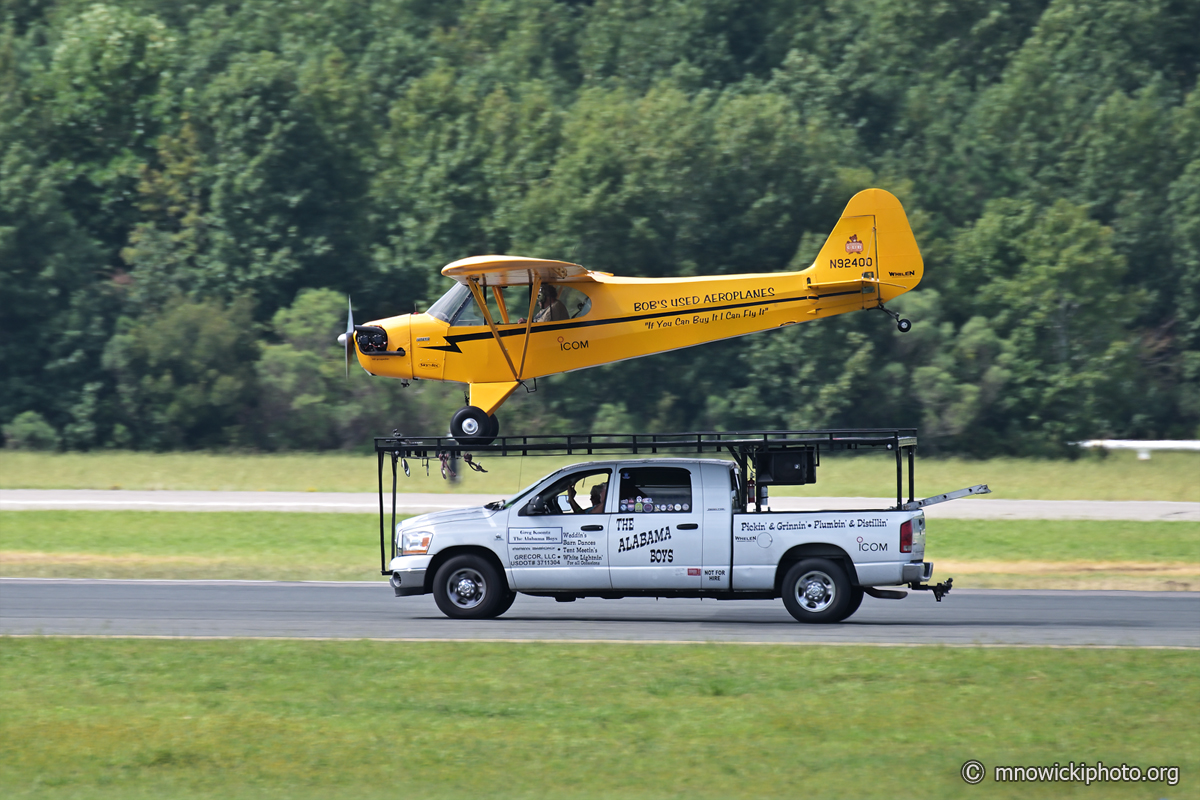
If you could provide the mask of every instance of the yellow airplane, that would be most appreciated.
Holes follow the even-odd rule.
[[[903,333],[912,325],[883,304],[917,286],[923,276],[923,261],[901,203],[882,189],[868,189],[853,196],[814,263],[802,271],[656,279],[619,277],[568,262],[500,255],[479,256],[452,262],[441,271],[457,283],[424,313],[404,314],[355,326],[351,309],[346,332],[338,338],[345,347],[348,370],[352,347],[367,373],[401,379],[450,381],[469,384],[469,404],[453,415],[449,433],[464,444],[489,444],[500,432],[494,411],[526,380],[687,347],[860,310],[878,308],[890,315]]]

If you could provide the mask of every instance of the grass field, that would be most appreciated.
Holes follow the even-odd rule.
[[[14,577],[178,578],[379,580],[378,519],[371,515],[332,514],[45,511],[0,512],[0,575]],[[959,587],[1029,588],[1200,589],[1200,526],[1183,522],[938,520],[930,523],[926,559],[936,562],[939,580],[952,575]]]
[[[36,511],[0,513],[0,576],[48,577],[339,580],[381,580],[378,517],[372,515],[241,512],[139,512]]]
[[[1200,759],[1198,653],[1154,650],[878,648],[697,645],[585,645],[258,641],[9,639],[0,648],[0,791],[5,797],[178,798],[376,798],[660,798],[877,797],[913,793],[932,798],[1195,798]],[[964,784],[958,770],[970,758],[991,766],[1078,762],[1179,767],[1180,783],[1108,784]]]
[[[377,483],[374,454],[227,455],[208,453],[82,453],[52,454],[0,451],[0,489],[31,488],[375,492]],[[1074,461],[1019,459],[918,459],[917,491],[925,497],[979,483],[988,483],[995,498],[1200,501],[1200,453],[1155,453],[1150,461],[1138,461],[1134,453],[1122,450],[1105,457],[1089,453]],[[562,465],[584,460],[549,457],[507,458],[483,457],[486,474],[466,472],[457,484],[442,480],[435,464],[427,477],[418,462],[411,462],[412,477],[399,479],[401,492],[459,492],[511,494]],[[834,455],[823,458],[815,486],[774,488],[773,495],[854,496],[895,496],[895,463],[885,455]]]

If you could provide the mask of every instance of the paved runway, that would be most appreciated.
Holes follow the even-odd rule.
[[[927,593],[914,593],[899,602],[866,598],[858,614],[838,625],[803,625],[792,620],[779,601],[658,600],[637,598],[556,603],[553,599],[519,596],[512,609],[500,619],[476,622],[450,620],[440,615],[430,596],[395,598],[386,583],[289,583],[214,581],[126,581],[0,579],[0,634],[137,635],[195,637],[258,637],[509,640],[569,640],[721,642],[1078,645],[1200,647],[1200,593],[956,590],[939,604]]]
[[[194,511],[252,511],[378,513],[378,495],[371,493],[241,492],[94,490],[0,490],[0,510],[72,509]],[[1200,502],[1115,501],[1056,501],[967,498],[928,507],[925,514],[931,519],[1104,519],[1185,521],[1200,522]],[[398,494],[398,510],[409,514],[480,505],[503,497],[499,494]],[[776,511],[882,508],[894,505],[894,498],[801,497],[774,497],[770,507]]]

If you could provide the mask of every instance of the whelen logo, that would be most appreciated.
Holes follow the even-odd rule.
[[[864,250],[864,243],[858,239],[857,235],[855,234],[850,237],[845,246],[845,249],[848,254],[861,254]]]

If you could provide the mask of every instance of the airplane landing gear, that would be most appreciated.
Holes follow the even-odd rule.
[[[480,408],[468,405],[460,409],[453,416],[450,425],[450,435],[461,444],[468,445],[486,445],[491,443],[499,433],[499,423],[495,416],[485,414]]]
[[[897,322],[897,329],[902,333],[906,333],[910,331],[912,327],[912,323],[910,320],[901,318],[898,313],[886,308],[882,304],[876,307]]]

